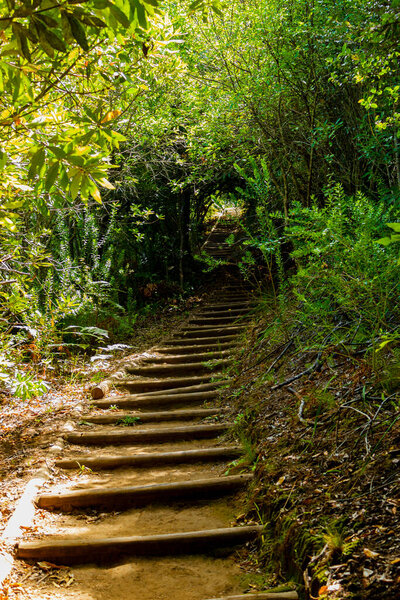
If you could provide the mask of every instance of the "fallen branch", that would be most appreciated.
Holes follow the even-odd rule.
[[[284,355],[291,346],[292,346],[294,342],[293,338],[284,348],[282,351],[278,356],[271,364],[269,368],[267,370],[265,374],[265,375],[269,373],[276,364]]]
[[[314,363],[314,364],[302,372],[288,379],[281,383],[275,385],[270,389],[275,390],[288,385],[306,375],[311,373],[312,372],[320,366],[320,353]]]

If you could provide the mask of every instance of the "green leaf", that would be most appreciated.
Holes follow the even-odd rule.
[[[16,103],[18,98],[21,84],[21,76],[19,72],[17,72],[12,80],[12,85],[13,91],[12,98],[14,103]]]
[[[90,186],[92,182],[86,174],[83,174],[80,189],[81,198],[85,201],[88,199],[88,196],[90,192]]]
[[[396,232],[396,233],[400,233],[400,223],[386,223],[386,225]]]
[[[53,49],[63,52],[67,51],[66,50],[66,46],[64,42],[51,30],[46,28],[45,31],[45,36],[48,42],[51,46]]]
[[[124,135],[116,131],[112,130],[113,131],[110,131],[111,136],[114,140],[121,141],[125,141],[128,139]]]
[[[102,204],[102,202],[100,192],[96,185],[94,186],[91,191],[92,198],[96,199],[94,200],[100,204]]]
[[[40,149],[36,151],[34,155],[32,157],[28,173],[28,177],[29,179],[33,179],[37,173],[39,167],[43,166],[45,157],[45,152],[43,148],[40,148]]]
[[[109,0],[97,0],[96,3],[96,8],[103,10],[109,7],[110,7],[111,3]]]
[[[35,23],[33,19],[32,18],[29,22],[28,31],[30,32],[27,34],[32,43],[37,44],[38,42],[38,32]]]
[[[123,27],[128,28],[130,27],[130,22],[126,15],[124,14],[122,10],[118,8],[115,4],[111,4],[109,7],[110,13],[114,16],[117,21],[123,25]]]
[[[191,11],[195,11],[196,10],[204,5],[204,0],[194,0],[189,6],[189,10]]]
[[[36,26],[38,33],[40,46],[43,50],[50,58],[54,58],[54,49],[52,45],[48,42],[46,34],[46,30],[45,26],[41,23],[37,21]]]
[[[57,160],[50,168],[47,173],[45,183],[45,187],[46,191],[50,191],[56,180],[58,173],[59,167],[59,163]]]
[[[46,25],[49,27],[53,28],[57,28],[58,26],[58,22],[53,18],[43,13],[36,13],[35,15],[35,19],[39,19],[40,20]]]
[[[212,9],[218,16],[223,17],[223,13],[220,8],[220,2],[213,2],[212,5]]]
[[[80,187],[83,174],[80,170],[74,176],[72,179],[70,189],[71,196],[74,201],[77,196],[80,188]]]
[[[4,21],[0,21],[0,31],[6,30],[12,22],[12,21],[11,17],[10,19],[5,19]]]
[[[31,56],[29,48],[28,41],[27,30],[18,23],[13,23],[12,28],[13,33],[17,41],[19,52],[25,59],[31,62]]]
[[[101,186],[106,188],[109,189],[115,189],[115,188],[107,179],[103,177],[104,178],[99,179],[98,182]]]
[[[59,159],[61,159],[65,158],[66,154],[64,150],[63,149],[56,146],[49,146],[49,150]]]
[[[131,1],[132,9],[134,8],[136,11],[136,13],[139,24],[142,28],[147,30],[148,26],[147,18],[145,10],[143,4],[138,0],[129,0]]]
[[[103,28],[107,26],[105,22],[96,16],[90,15],[91,16],[87,17],[89,22],[88,24],[98,28]]]
[[[62,32],[64,40],[67,44],[71,44],[72,43],[74,39],[69,21],[67,15],[64,11],[61,11],[61,20]]]
[[[78,19],[72,15],[67,15],[68,20],[70,25],[72,34],[74,38],[79,45],[83,50],[88,51],[89,47],[84,29]]]
[[[9,200],[11,201],[5,201],[3,205],[4,209],[8,211],[20,208],[23,206],[24,206],[24,200],[13,200],[15,201]]]
[[[16,230],[16,223],[8,217],[5,216],[3,217],[0,216],[0,226],[5,228],[12,232],[15,232]]]

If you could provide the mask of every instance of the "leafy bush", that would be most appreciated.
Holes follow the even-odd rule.
[[[297,203],[292,207],[290,224],[286,229],[286,235],[290,237],[294,247],[292,255],[297,264],[297,273],[290,278],[294,292],[300,302],[300,319],[309,326],[316,326],[326,333],[332,329],[332,324],[338,328],[351,326],[358,335],[366,335],[372,339],[381,332],[389,330],[400,320],[399,273],[396,252],[392,247],[384,248],[377,239],[385,231],[385,222],[397,217],[395,209],[373,201],[361,193],[347,197],[340,184],[329,186],[325,193],[325,206],[321,208],[316,204],[308,208]]]

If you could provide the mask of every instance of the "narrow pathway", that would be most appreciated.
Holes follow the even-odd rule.
[[[231,354],[245,330],[252,299],[250,289],[238,278],[238,270],[232,266],[207,301],[171,339],[148,351],[140,361],[126,365],[125,378],[114,381],[128,392],[122,396],[113,396],[93,402],[93,408],[75,428],[64,436],[66,445],[62,457],[55,462],[57,477],[36,500],[44,533],[38,532],[32,540],[20,542],[17,548],[17,558],[74,566],[75,585],[54,594],[40,588],[30,590],[33,598],[40,600],[49,597],[88,600],[205,600],[213,598],[241,598],[244,587],[239,568],[231,556],[234,548],[259,538],[262,528],[258,525],[235,526],[235,517],[241,510],[241,495],[252,480],[252,473],[226,474],[229,463],[242,455],[242,448],[221,439],[231,425],[216,402],[221,387],[229,385],[226,369],[231,365]],[[240,245],[224,243],[228,235],[240,240],[240,231],[237,226],[220,222],[209,236],[203,248],[213,256],[233,263]],[[246,594],[245,598],[297,598],[294,593],[284,595]]]

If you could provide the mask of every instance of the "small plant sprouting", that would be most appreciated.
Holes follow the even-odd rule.
[[[141,419],[137,416],[130,416],[128,415],[119,419],[118,420],[116,424],[118,425],[127,426],[133,426],[139,423]]]
[[[91,473],[93,472],[91,468],[88,467],[83,464],[78,463],[78,467],[79,475],[82,475],[86,473]]]
[[[118,410],[118,406],[114,404],[110,406],[109,409],[112,410]]]

